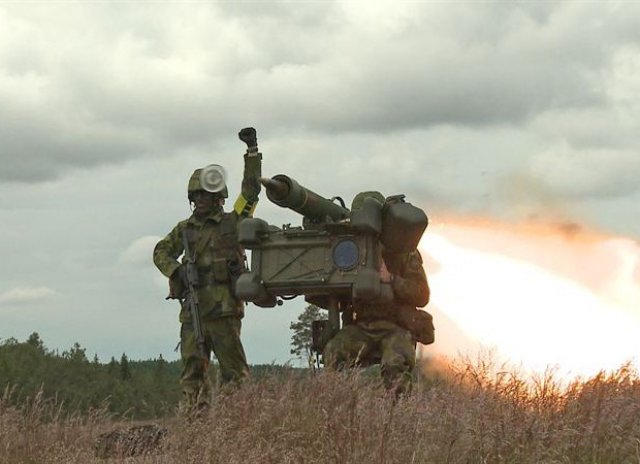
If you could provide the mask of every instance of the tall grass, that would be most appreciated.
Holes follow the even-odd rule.
[[[91,443],[101,424],[107,424],[111,421],[105,409],[93,410],[83,415],[64,412],[63,404],[54,399],[45,399],[41,391],[32,398],[28,398],[17,407],[11,397],[16,393],[7,387],[0,398],[0,463],[71,463],[88,462],[92,459],[93,451],[86,444]]]
[[[356,372],[346,373],[321,372],[302,378],[298,375],[272,376],[249,382],[235,392],[217,397],[207,415],[199,420],[173,419],[162,447],[138,458],[113,458],[110,462],[181,463],[197,462],[218,463],[600,463],[640,463],[640,380],[637,372],[628,364],[615,371],[563,384],[549,371],[530,382],[512,371],[497,369],[488,362],[459,361],[421,379],[411,395],[398,399],[385,392],[376,378]],[[55,403],[36,398],[18,408],[8,406],[7,391],[0,403],[0,460],[7,463],[30,462],[74,463],[105,462],[93,456],[93,448],[96,435],[111,428],[131,424],[117,421],[99,412],[85,416],[61,416]]]

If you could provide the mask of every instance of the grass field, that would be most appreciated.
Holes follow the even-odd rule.
[[[160,446],[150,448],[148,454],[135,457],[115,456],[105,460],[95,457],[94,444],[99,434],[133,424],[110,416],[101,409],[84,415],[63,413],[56,401],[37,397],[17,406],[10,401],[11,391],[6,390],[0,404],[0,463],[81,463],[104,462],[177,463],[484,463],[640,463],[640,379],[637,372],[627,365],[614,372],[600,374],[592,378],[562,383],[550,372],[533,380],[525,380],[512,371],[502,370],[488,362],[458,361],[439,368],[433,363],[416,384],[411,395],[397,400],[380,388],[376,376],[369,373],[332,373],[323,371],[308,375],[276,375],[248,383],[233,393],[216,398],[208,415],[196,422],[170,416],[154,422],[169,429]]]

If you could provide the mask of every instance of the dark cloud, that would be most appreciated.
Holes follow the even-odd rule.
[[[56,178],[70,168],[81,167],[86,168],[106,163],[117,163],[135,157],[148,154],[153,144],[146,140],[144,134],[136,134],[126,130],[115,130],[107,126],[87,124],[82,121],[73,121],[73,115],[36,115],[29,119],[22,119],[0,108],[0,119],[4,120],[0,128],[0,138],[2,149],[0,157],[4,168],[0,172],[0,181],[36,182]]]
[[[186,147],[206,147],[236,131],[248,119],[259,119],[263,128],[274,130],[307,130],[330,133],[403,131],[441,125],[489,127],[522,124],[548,112],[606,106],[602,68],[608,66],[612,50],[638,37],[627,14],[609,7],[587,8],[579,4],[489,4],[470,10],[466,5],[441,8],[437,5],[405,4],[393,11],[360,9],[350,4],[222,4],[195,4],[190,8],[173,4],[132,6],[121,13],[108,4],[77,7],[66,6],[45,21],[46,8],[3,7],[3,20],[13,39],[0,50],[0,94],[5,102],[0,115],[4,123],[0,132],[4,180],[34,181],[53,178],[70,167],[86,167],[144,156],[174,156],[174,150]]]

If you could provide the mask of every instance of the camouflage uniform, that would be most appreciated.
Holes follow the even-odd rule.
[[[347,323],[328,343],[324,351],[324,362],[327,367],[337,369],[359,365],[366,365],[379,362],[385,387],[395,389],[397,393],[402,393],[410,387],[412,371],[415,365],[415,352],[416,340],[405,321],[411,318],[411,314],[419,307],[425,306],[429,302],[430,291],[419,251],[415,250],[409,253],[397,254],[382,251],[382,257],[384,264],[391,275],[391,283],[395,301],[391,304],[354,302],[352,321]]]
[[[221,206],[204,218],[199,218],[194,214],[186,220],[179,222],[167,236],[157,243],[153,256],[154,262],[160,271],[170,279],[170,289],[181,288],[174,297],[183,296],[184,287],[177,271],[182,264],[177,260],[183,253],[183,229],[187,229],[187,238],[198,270],[199,286],[197,290],[202,327],[208,352],[213,351],[220,365],[220,383],[240,382],[249,375],[248,365],[240,338],[241,320],[244,315],[244,303],[235,297],[233,286],[237,274],[244,266],[244,254],[237,242],[237,225],[242,219],[252,216],[260,192],[261,154],[256,151],[245,154],[245,164],[242,191],[235,204],[232,212],[226,213]],[[180,338],[181,356],[183,367],[180,381],[183,393],[182,406],[187,408],[208,402],[209,388],[205,363],[198,351],[189,309],[183,300],[179,318],[181,325]],[[196,171],[190,182],[190,196],[193,182]]]

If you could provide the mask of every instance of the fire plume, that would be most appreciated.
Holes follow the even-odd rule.
[[[640,247],[635,240],[586,231],[574,225],[507,224],[483,220],[450,219],[430,226],[420,245],[432,291],[431,303],[427,309],[434,314],[436,329],[436,343],[421,352],[426,356],[437,354],[455,357],[460,354],[473,356],[476,351],[490,349],[501,360],[530,372],[541,372],[551,367],[565,377],[590,376],[602,370],[613,370],[628,361],[640,368]]]

